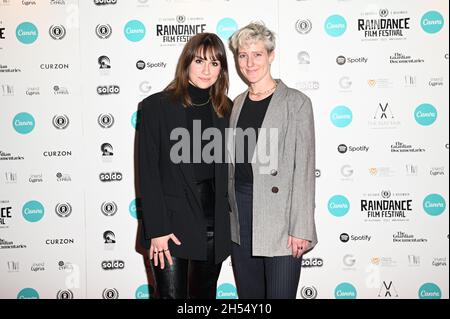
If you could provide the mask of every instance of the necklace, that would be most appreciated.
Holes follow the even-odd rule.
[[[277,87],[278,83],[275,82],[275,85],[271,88],[265,91],[261,92],[252,92],[254,91],[250,88],[249,87],[250,94],[251,94],[258,97],[265,95],[269,93]]]
[[[207,101],[205,103],[197,104],[191,102],[191,105],[194,106],[202,106],[207,105],[210,101],[211,97],[209,97]]]

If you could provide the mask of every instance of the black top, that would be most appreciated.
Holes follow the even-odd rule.
[[[209,179],[214,178],[214,162],[210,163],[204,162],[204,158],[202,156],[202,151],[205,145],[209,143],[209,140],[203,140],[201,137],[205,129],[213,127],[212,112],[212,104],[209,93],[209,89],[202,89],[189,84],[188,91],[190,97],[193,104],[196,104],[200,106],[193,105],[185,108],[186,113],[187,129],[190,135],[190,162],[193,167],[196,182],[200,182]],[[194,120],[196,120],[195,125],[196,130],[194,133]],[[210,101],[205,104],[208,100]]]
[[[242,107],[237,124],[236,128],[240,128],[244,131],[249,128],[258,133],[263,121],[269,104],[273,95],[273,94],[259,101],[252,101],[247,94],[247,96]],[[249,137],[252,136],[247,134],[243,136],[244,146],[244,151],[239,145],[239,131],[236,132],[236,153],[235,180],[244,183],[253,183],[253,175],[251,161],[259,134],[256,134],[256,138],[255,143],[249,143]],[[242,141],[242,136],[240,140]]]

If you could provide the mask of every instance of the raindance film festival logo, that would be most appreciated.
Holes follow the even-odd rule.
[[[206,24],[203,17],[187,17],[183,15],[179,15],[175,17],[165,18],[159,18],[159,22],[156,26],[156,37],[160,40],[161,46],[168,46],[183,45],[193,36],[199,33],[205,32],[206,28]]]
[[[363,35],[362,41],[375,41],[380,40],[384,41],[389,40],[405,40],[407,37],[407,33],[410,28],[410,18],[407,11],[394,11],[390,12],[387,8],[382,8],[378,12],[374,11],[360,13],[363,18],[358,19],[357,23],[358,27],[357,29],[359,33]]]
[[[11,215],[12,206],[6,206],[6,204],[9,204],[9,201],[0,201],[1,206],[0,207],[0,229],[5,228],[9,228],[8,224],[7,222],[12,219],[12,213]]]
[[[388,190],[384,190],[378,193],[374,193],[362,194],[365,199],[361,199],[360,204],[360,211],[365,214],[365,221],[401,221],[399,222],[409,221],[409,215],[413,210],[413,201],[410,197],[410,193],[392,193]]]

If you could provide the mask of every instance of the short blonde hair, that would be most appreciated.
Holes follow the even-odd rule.
[[[249,43],[253,43],[259,41],[263,41],[266,50],[270,53],[275,50],[275,36],[274,32],[268,29],[263,22],[253,22],[238,30],[233,34],[229,40],[230,49],[236,54],[240,47],[243,47]]]

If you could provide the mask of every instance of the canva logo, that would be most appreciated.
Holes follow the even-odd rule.
[[[333,109],[330,115],[330,119],[333,124],[337,127],[342,128],[348,126],[352,121],[352,113],[350,109],[348,107],[341,105],[342,106],[338,106]]]
[[[334,195],[328,202],[328,209],[330,213],[334,216],[339,217],[341,217],[347,214],[349,210],[350,206],[350,204],[348,200],[345,196],[339,195]]]
[[[129,41],[136,42],[140,41],[145,37],[146,31],[145,27],[143,23],[137,20],[131,20],[126,24],[124,28],[124,32],[125,36]]]
[[[135,293],[135,298],[138,299],[151,299],[154,290],[152,286],[145,284],[138,287]]]
[[[223,283],[225,284],[221,284],[217,289],[216,294],[216,299],[237,299],[237,291],[235,286],[231,284],[227,283]]]
[[[39,295],[37,291],[35,289],[31,288],[24,288],[18,293],[17,298],[18,299],[39,299]]]
[[[423,208],[427,214],[431,215],[432,216],[437,216],[441,214],[445,211],[446,205],[445,199],[440,195],[438,194],[428,194],[423,201]]]
[[[338,299],[356,299],[357,297],[357,293],[355,288],[352,284],[348,283],[340,283],[335,289],[335,298]]]
[[[135,198],[137,199],[132,200],[129,205],[129,212],[132,217],[136,219],[138,219],[138,214],[140,210],[141,205],[140,198]]]
[[[437,111],[433,105],[426,103],[420,105],[416,108],[414,113],[415,119],[417,123],[424,126],[428,126],[432,124],[436,121],[437,115]]]
[[[216,30],[218,35],[222,38],[228,40],[231,36],[238,28],[238,26],[235,20],[231,18],[223,18],[218,22]]]
[[[12,123],[14,128],[18,133],[23,134],[27,134],[31,132],[34,129],[35,125],[35,120],[34,118],[31,114],[24,112],[17,114],[14,118]]]
[[[418,295],[419,299],[441,299],[441,291],[439,287],[436,284],[432,283],[425,283],[419,288]]]
[[[43,205],[39,202],[34,200],[28,202],[23,206],[22,210],[22,214],[25,220],[29,221],[30,222],[37,222],[41,220],[44,215],[44,209]]]
[[[431,34],[436,33],[440,31],[444,25],[444,21],[443,17],[439,12],[435,11],[429,11],[422,16],[421,21],[421,26],[424,31]]]
[[[35,42],[38,37],[38,30],[36,26],[32,23],[28,22],[24,22],[20,24],[19,24],[16,29],[16,36],[18,40],[19,41],[24,44],[30,44],[34,42]]]
[[[333,37],[337,37],[342,35],[346,31],[347,25],[346,21],[342,16],[338,15],[333,15],[329,17],[328,17],[326,21],[325,22],[325,30],[327,34]]]
[[[131,125],[132,125],[134,129],[139,130],[140,122],[140,111],[137,111],[133,113],[131,117]]]

